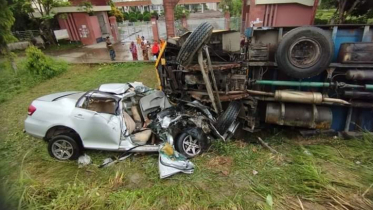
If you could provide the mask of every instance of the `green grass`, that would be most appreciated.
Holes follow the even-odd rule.
[[[370,153],[373,149],[373,138],[368,135],[363,140],[344,140],[321,137],[306,139],[300,138],[293,134],[283,133],[276,135],[262,134],[263,139],[282,154],[274,155],[257,144],[243,141],[221,142],[214,142],[209,151],[201,156],[193,159],[196,169],[193,175],[178,174],[163,180],[159,180],[157,154],[138,154],[111,167],[100,169],[96,167],[106,158],[118,154],[99,151],[87,151],[93,160],[93,164],[79,169],[76,162],[59,162],[48,156],[45,142],[22,133],[27,108],[33,99],[52,92],[74,90],[87,90],[95,88],[103,83],[135,81],[142,81],[150,87],[156,87],[156,79],[152,64],[136,63],[107,65],[72,65],[69,70],[61,75],[18,93],[12,98],[0,104],[0,178],[4,196],[2,197],[12,209],[152,209],[301,209],[300,203],[307,209],[331,209],[344,207],[350,209],[372,209],[373,189],[364,193],[373,182],[373,157]],[[248,134],[250,138],[255,139],[254,134]],[[258,172],[255,176],[252,171]]]

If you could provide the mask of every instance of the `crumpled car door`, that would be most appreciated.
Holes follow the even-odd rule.
[[[84,147],[94,149],[114,150],[118,150],[119,146],[121,130],[121,123],[119,117],[114,115],[103,113],[99,113],[89,110],[79,108],[75,108],[72,113],[71,118],[74,125],[74,129],[78,132],[83,142]]]
[[[186,157],[179,153],[168,143],[165,143],[160,145],[159,156],[159,169],[160,177],[161,179],[169,177],[175,174],[180,173],[192,174],[194,171],[194,164],[187,159]]]

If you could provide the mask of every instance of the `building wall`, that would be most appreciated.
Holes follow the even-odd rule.
[[[94,38],[96,39],[102,37],[102,35],[98,20],[97,16],[89,16],[90,25],[92,29],[93,35]]]
[[[253,24],[255,26],[260,27],[264,26],[269,27],[292,26],[310,25],[314,15],[313,10],[313,6],[308,6],[296,3],[276,4],[255,4],[256,0],[249,0],[250,4],[249,9],[245,8],[243,10],[243,19],[246,23],[245,24],[247,28]]]
[[[311,7],[298,4],[281,4],[277,5],[277,14],[275,19],[274,20],[274,26],[295,26],[306,25],[310,25],[311,21],[313,18],[313,8]]]

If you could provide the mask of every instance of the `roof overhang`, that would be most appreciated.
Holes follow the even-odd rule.
[[[51,13],[53,14],[66,13],[70,13],[85,12],[83,8],[79,6],[68,6],[66,7],[56,7],[52,9]],[[108,5],[104,5],[106,6],[93,6],[91,10],[94,12],[109,11],[111,10],[111,7]],[[41,16],[40,12],[34,12],[33,14],[35,18],[40,18]]]
[[[296,3],[307,6],[313,6],[315,0],[255,0],[255,4],[259,5],[260,4],[281,4]]]

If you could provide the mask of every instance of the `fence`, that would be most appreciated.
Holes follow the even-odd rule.
[[[153,40],[152,26],[151,22],[135,22],[133,23],[126,21],[122,23],[118,23],[119,30],[121,39],[123,42],[134,41],[138,35],[143,36],[148,40]],[[182,25],[180,20],[175,20],[175,32],[176,36],[179,36],[186,32],[187,30],[192,31],[200,24],[204,22],[208,22],[212,24],[215,30],[225,30],[227,22],[225,18],[208,18],[204,19],[188,19],[187,22],[188,26],[186,30]],[[231,30],[237,30],[244,34],[243,24],[240,17],[231,17],[229,23]],[[167,38],[166,29],[166,25],[164,20],[158,20],[158,33],[160,38]]]
[[[37,30],[27,30],[25,31],[18,31],[12,32],[15,37],[20,41],[29,41],[33,38],[39,36],[40,36],[40,32]]]

